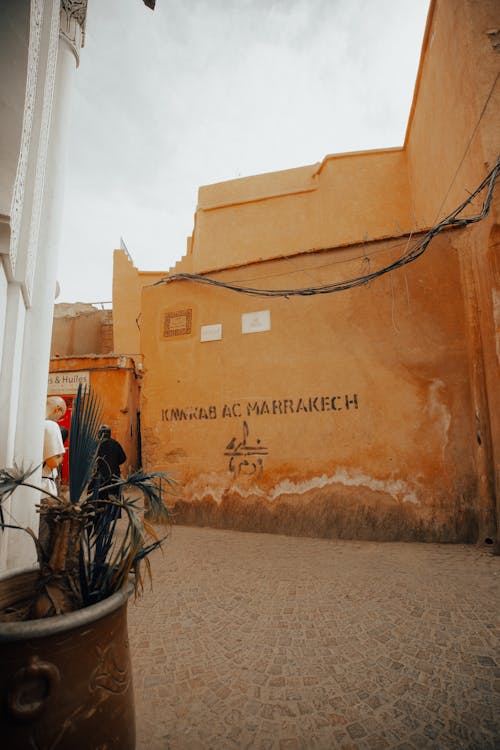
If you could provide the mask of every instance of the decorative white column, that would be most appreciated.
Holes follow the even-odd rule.
[[[51,335],[59,249],[59,236],[64,195],[64,180],[72,82],[79,59],[79,53],[83,40],[87,1],[51,0],[51,15],[46,17],[50,30],[40,121],[40,129],[33,183],[33,196],[22,284],[23,296],[27,308],[21,359],[16,433],[14,443],[14,459],[18,464],[35,465],[41,462]],[[28,564],[35,561],[34,541],[21,531],[8,531],[2,563],[10,568]],[[12,499],[10,513],[18,524],[37,530],[38,520],[35,505],[39,500],[39,493],[20,487]]]
[[[87,7],[87,0],[61,0],[60,29],[60,37],[66,44],[66,51],[69,49],[74,56],[78,68],[80,50],[84,44],[85,27]]]

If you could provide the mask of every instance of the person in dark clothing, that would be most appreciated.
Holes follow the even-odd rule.
[[[119,496],[119,489],[112,487],[105,487],[113,483],[113,479],[120,477],[120,467],[126,460],[126,456],[120,443],[111,437],[111,430],[109,426],[105,425],[101,425],[98,432],[98,436],[100,440],[97,457],[95,473],[89,486],[91,491],[98,481],[100,487],[98,496],[100,500],[105,500]],[[115,517],[120,517],[120,510],[118,507],[108,506],[109,514]]]
[[[120,477],[120,467],[126,460],[126,456],[120,443],[111,437],[111,429],[106,425],[102,425],[99,429],[98,436],[100,440],[98,451],[96,466],[96,473],[100,480],[100,486],[111,483],[113,477]],[[110,491],[113,494],[112,488]],[[108,492],[104,489],[103,492]]]

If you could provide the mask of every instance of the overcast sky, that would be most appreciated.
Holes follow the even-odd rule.
[[[191,234],[199,186],[244,176],[316,163],[329,153],[397,146],[403,143],[413,91],[429,0],[159,0],[153,13],[139,0],[89,0],[85,46],[75,78],[59,271],[60,301],[111,301],[112,255],[122,236],[138,269],[167,271],[185,253],[186,237]]]

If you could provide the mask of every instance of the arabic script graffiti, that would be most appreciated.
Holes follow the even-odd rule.
[[[248,441],[249,433],[249,428],[247,422],[243,421],[243,437],[241,441],[234,437],[232,438],[226,447],[224,455],[229,457],[229,471],[236,477],[242,475],[258,477],[263,472],[263,456],[269,455],[269,449],[261,445],[261,441],[258,437],[253,444]]]

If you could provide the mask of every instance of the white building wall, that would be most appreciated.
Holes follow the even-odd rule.
[[[52,320],[57,268],[59,227],[62,209],[65,154],[72,77],[76,68],[86,10],[86,0],[5,0],[0,5],[0,27],[8,28],[17,38],[17,71],[26,70],[24,78],[18,74],[10,79],[4,72],[9,61],[1,54],[0,116],[14,103],[24,102],[22,117],[4,118],[10,131],[0,147],[0,159],[9,167],[0,173],[0,196],[3,200],[0,210],[0,331],[0,466],[39,465],[41,460]],[[34,541],[22,531],[7,529],[0,536],[0,569],[28,564],[35,561]],[[20,487],[5,510],[7,522],[37,529],[38,521],[35,505],[40,497],[37,492]],[[17,150],[15,176],[12,164],[12,149]],[[10,206],[6,204],[5,196],[10,197]]]

